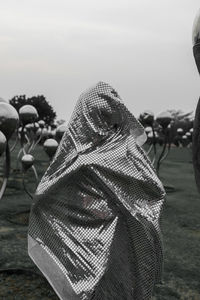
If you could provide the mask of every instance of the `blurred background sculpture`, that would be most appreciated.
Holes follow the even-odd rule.
[[[2,155],[5,150],[5,160],[4,164],[3,181],[0,191],[0,201],[5,191],[10,172],[10,155],[9,140],[16,129],[18,124],[19,118],[18,114],[15,108],[11,105],[1,100],[0,105],[0,129],[1,135],[0,133],[1,142],[0,140],[1,149],[1,153]]]
[[[4,160],[3,167],[3,178],[0,191],[0,199],[2,198],[5,191],[10,173],[14,176],[18,176],[19,172],[22,174],[23,182],[23,187],[26,193],[32,198],[32,193],[27,189],[26,182],[27,172],[30,168],[34,173],[36,185],[37,186],[38,179],[38,174],[34,165],[35,159],[33,153],[36,147],[39,143],[44,144],[44,149],[50,160],[51,160],[58,146],[58,142],[62,137],[65,127],[60,125],[62,127],[58,133],[57,139],[56,141],[56,124],[52,122],[52,126],[46,122],[49,120],[53,121],[53,116],[52,109],[50,109],[50,105],[43,101],[44,107],[48,107],[52,115],[45,118],[46,121],[39,119],[39,118],[44,112],[40,109],[40,116],[39,115],[36,107],[30,104],[23,104],[27,102],[25,97],[14,97],[9,103],[1,98],[0,99],[0,152],[1,160]],[[18,153],[16,159],[12,159],[16,167],[11,169],[11,151],[13,153],[17,145]],[[37,99],[37,97],[33,97],[33,99]],[[9,146],[12,142],[12,147]],[[48,109],[47,114],[48,116]]]

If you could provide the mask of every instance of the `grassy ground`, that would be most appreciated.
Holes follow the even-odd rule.
[[[183,148],[173,148],[165,162],[161,165],[160,176],[165,186],[174,186],[174,191],[167,194],[162,215],[162,226],[165,261],[164,265],[163,284],[156,287],[153,299],[158,300],[188,299],[195,300],[200,299],[200,208],[200,199],[194,180],[193,169],[191,161],[191,150]],[[22,183],[22,177],[20,173],[14,173],[13,169],[11,175],[4,197],[0,203],[0,268],[28,268],[31,270],[38,271],[27,254],[27,218],[26,214],[12,216],[13,213],[20,212],[27,210],[30,206],[30,198],[24,193]],[[18,300],[33,299],[58,299],[49,285],[42,276],[35,277],[30,274],[25,274],[11,275],[0,274],[0,284],[2,288],[0,290],[0,299],[5,300],[13,299]],[[35,154],[36,161],[36,165],[40,178],[48,164],[48,158],[39,146]],[[29,171],[26,177],[27,187],[34,192],[34,180],[33,173]],[[13,159],[12,169],[15,168],[16,161]],[[21,223],[21,225],[10,222],[12,221]]]
[[[196,300],[200,298],[200,253],[199,249],[200,245],[200,195],[198,194],[194,179],[193,168],[191,161],[191,154],[190,150],[184,148],[178,149],[174,148],[167,159],[161,167],[160,174],[165,185],[174,185],[175,192],[167,194],[162,217],[162,226],[164,245],[165,260],[164,277],[163,275],[164,285],[156,290],[157,294],[157,299],[192,299]]]

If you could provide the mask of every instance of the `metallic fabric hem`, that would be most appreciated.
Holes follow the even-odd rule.
[[[63,273],[62,271],[49,254],[29,235],[28,236],[28,253],[30,257],[34,262],[45,277],[56,293],[60,300],[80,300],[80,298],[73,290],[69,282],[66,277]]]

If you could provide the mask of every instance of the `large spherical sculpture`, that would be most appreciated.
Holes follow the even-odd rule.
[[[177,133],[179,136],[183,136],[184,134],[184,130],[181,128],[177,128]]]
[[[23,170],[26,171],[31,167],[32,167],[32,166],[34,162],[34,158],[33,156],[29,154],[25,154],[22,158],[21,160],[22,164]]]
[[[161,125],[164,136],[164,141],[163,148],[157,161],[157,165],[156,170],[157,168],[157,172],[159,175],[159,171],[161,163],[167,156],[170,150],[171,145],[170,132],[171,127],[170,124],[172,120],[172,116],[170,112],[166,111],[161,113],[157,116],[156,120],[159,125]],[[167,144],[168,144],[168,148],[167,148]],[[167,151],[166,152],[166,147],[167,149]]]
[[[8,103],[6,100],[0,97],[0,102],[7,103]]]
[[[13,106],[9,104],[4,102],[0,102],[0,130],[5,136],[7,140],[8,141],[17,127],[19,119],[19,116],[16,110]],[[10,172],[10,151],[8,143],[6,141],[6,146],[5,153],[6,151],[5,165],[3,177],[3,182],[0,191],[0,199],[2,198],[5,191]]]
[[[32,129],[35,134],[37,131],[40,127],[38,123],[36,122],[34,123],[33,124],[33,128]]]
[[[26,105],[22,106],[19,110],[19,113],[20,119],[23,125],[25,125],[29,123],[35,122],[37,120],[38,116],[38,115],[37,111],[35,107],[31,105]]]
[[[19,116],[16,110],[13,106],[9,104],[4,102],[0,102],[0,132],[1,130],[6,137],[8,141],[9,139],[15,130],[18,124],[19,118]]]
[[[63,135],[67,129],[67,125],[65,124],[61,124],[63,125],[58,126],[56,130],[56,138],[59,142],[61,140]]]
[[[25,133],[27,132],[27,128],[25,126],[24,128],[20,127],[19,126],[18,133],[20,133],[21,135],[22,131]]]
[[[42,131],[42,136],[43,138],[48,137],[48,129],[47,128],[43,128]]]
[[[200,98],[199,100],[196,109],[194,122],[193,129],[194,127],[193,136],[193,140],[192,138],[193,144],[192,148],[193,156],[193,163],[195,174],[196,183],[199,191],[200,193],[200,141],[199,143],[200,137]],[[193,25],[192,37],[193,47],[193,53],[198,71],[200,75],[200,8],[195,18]]]
[[[40,128],[44,128],[45,124],[45,121],[43,120],[39,120],[38,123],[40,127]]]
[[[0,156],[3,154],[6,148],[6,141],[7,143],[5,135],[0,131]]]
[[[36,133],[36,136],[40,136],[42,133],[42,129],[40,128],[39,127]]]
[[[200,73],[200,8],[196,16],[193,24],[192,37],[193,47],[193,51],[195,59],[199,73]]]
[[[147,135],[151,132],[152,132],[152,127],[148,126],[145,128],[145,131]]]
[[[189,140],[187,136],[185,135],[182,136],[182,142],[181,140],[183,147],[185,147],[189,144]]]
[[[154,121],[154,114],[153,112],[149,110],[145,110],[141,115],[140,113],[139,119],[140,121],[143,125],[152,126]]]
[[[58,143],[55,139],[49,138],[51,139],[48,139],[45,141],[43,147],[44,145],[44,149],[48,156],[49,156],[50,160],[54,155],[58,147]]]
[[[33,124],[32,123],[28,123],[25,127],[24,129],[26,129],[29,133],[33,128]]]
[[[163,128],[167,128],[171,121],[172,120],[172,116],[170,112],[166,111],[167,112],[163,112],[158,115],[156,119],[156,120]]]

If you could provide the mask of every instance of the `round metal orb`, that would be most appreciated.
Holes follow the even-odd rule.
[[[164,128],[168,128],[167,127],[170,123],[172,119],[172,117],[171,113],[166,111],[167,112],[163,112],[158,115],[156,119],[159,124]]]
[[[49,138],[51,139],[48,139],[44,142],[43,147],[44,145],[44,149],[47,154],[50,158],[52,158],[56,151],[58,147],[58,143],[55,139]]]
[[[22,158],[21,160],[22,164],[23,170],[26,171],[31,167],[32,167],[32,166],[34,162],[34,158],[33,156],[29,154],[25,154]]]
[[[54,138],[53,132],[52,131],[50,127],[49,126],[48,133],[48,137],[50,138]]]
[[[48,136],[48,132],[47,128],[43,128],[42,131],[42,137],[47,137]]]
[[[30,123],[26,125],[25,128],[27,131],[31,131],[33,129],[33,125],[34,124]]]
[[[42,132],[42,129],[40,128],[38,128],[36,132],[36,136],[40,136]]]
[[[191,137],[191,133],[189,132],[187,132],[186,135],[187,137]]]
[[[61,140],[63,135],[67,129],[67,125],[63,124],[59,126],[58,126],[56,130],[56,138],[57,140]]]
[[[182,138],[182,145],[185,147],[188,145],[189,141],[186,135],[183,135]]]
[[[26,127],[22,128],[23,127],[19,127],[18,132],[19,133],[21,134],[22,132],[26,133],[27,131]]]
[[[45,124],[45,121],[43,120],[39,120],[38,123],[40,127],[40,128],[44,128]]]
[[[178,128],[177,131],[178,135],[183,135],[184,133],[184,132],[182,128]]]
[[[34,123],[33,124],[33,128],[32,129],[35,134],[37,131],[40,127],[38,123],[36,122]]]
[[[7,103],[8,103],[6,100],[0,97],[0,102]]]
[[[151,132],[152,132],[152,128],[149,126],[145,128],[145,131],[147,135]]]
[[[192,39],[193,45],[194,45],[200,42],[200,9],[199,9],[194,20],[192,31]]]
[[[152,126],[154,121],[154,114],[153,112],[149,110],[145,110],[142,114],[140,114],[139,118],[142,124],[145,125]]]
[[[156,132],[154,133],[153,135],[153,131],[150,131],[148,134],[148,138],[151,139],[155,138],[154,137],[154,134],[155,134],[156,139],[158,137],[158,133]]]
[[[19,110],[19,113],[20,119],[24,126],[25,124],[26,126],[26,124],[34,122],[38,117],[38,115],[37,111],[35,107],[31,105],[26,105],[22,106]]]
[[[0,132],[1,130],[6,137],[8,141],[9,139],[15,130],[18,124],[19,118],[19,116],[16,109],[11,105],[7,103],[3,102],[0,102]]]
[[[0,131],[0,156],[3,154],[6,148],[6,143],[7,143],[5,135]]]
[[[52,125],[51,123],[51,128],[54,129],[58,128],[57,127],[57,126],[54,122]]]

